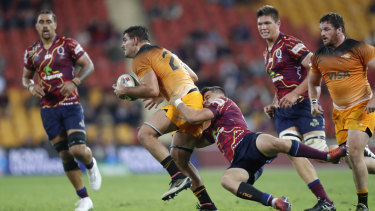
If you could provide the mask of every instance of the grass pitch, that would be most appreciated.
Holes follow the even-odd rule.
[[[102,188],[99,192],[92,192],[88,186],[87,178],[84,174],[84,180],[90,195],[94,203],[95,211],[138,211],[142,210],[149,211],[193,211],[198,201],[189,190],[181,192],[175,199],[165,202],[160,199],[162,194],[169,188],[169,177],[165,174],[137,174],[120,177],[104,177]],[[65,176],[31,176],[27,177],[0,177],[0,211],[35,211],[74,210],[74,204],[78,199],[72,187]],[[255,184],[258,189],[272,194],[277,197],[283,195],[288,196],[292,204],[292,210],[299,211],[310,208],[316,203],[316,199],[299,177],[294,169],[274,169],[266,167],[265,171],[261,177]],[[357,200],[355,188],[352,179],[351,171],[346,168],[321,168],[317,169],[319,176],[328,194],[335,204],[338,211],[354,211]],[[224,170],[200,170],[201,174],[210,195],[220,211],[240,211],[244,210],[263,211],[273,210],[269,207],[265,207],[255,202],[244,200],[236,197],[220,186],[220,178]],[[375,178],[371,175],[369,179],[369,207],[375,210]]]

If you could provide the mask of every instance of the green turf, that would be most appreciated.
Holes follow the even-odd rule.
[[[171,210],[182,211],[195,210],[195,205],[197,201],[190,191],[183,191],[173,200],[165,202],[160,199],[161,194],[168,189],[169,177],[165,174],[139,174],[120,177],[104,177],[102,188],[99,192],[93,192],[88,188],[90,195],[94,202],[95,210],[102,211],[108,210],[113,211],[121,210],[132,211],[167,211]],[[0,211],[6,211],[33,211],[74,210],[74,204],[77,199],[74,191],[65,176],[55,176],[35,177],[29,177],[0,177]],[[316,202],[315,198],[293,169],[267,169],[255,185],[259,189],[277,196],[287,195],[292,203],[292,210],[299,211],[312,207]],[[357,199],[350,169],[342,168],[318,168],[318,174],[329,195],[336,205],[338,211],[355,210],[354,205]],[[220,186],[220,178],[224,170],[202,170],[201,175],[211,196],[220,211],[233,211],[252,210],[256,211],[273,210],[254,202],[245,200],[235,197]],[[374,176],[369,176],[369,187],[370,191],[369,204],[371,208],[375,210],[375,185]],[[85,184],[87,180],[85,175]]]

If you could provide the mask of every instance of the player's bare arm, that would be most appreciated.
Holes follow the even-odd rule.
[[[113,85],[114,91],[117,96],[124,95],[126,95],[138,98],[154,98],[159,96],[159,89],[158,80],[154,71],[151,71],[147,73],[141,78],[140,79],[140,83],[138,86],[132,87],[125,87],[124,84],[120,84],[120,86]]]
[[[275,93],[272,104],[266,105],[264,108],[264,112],[267,116],[267,117],[271,119],[272,118],[274,117],[276,108],[278,107],[278,103],[277,94]]]
[[[308,90],[309,96],[311,103],[311,114],[316,117],[317,116],[321,114],[323,114],[323,110],[321,106],[318,104],[318,100],[320,96],[321,92],[321,85],[320,87],[321,81],[322,79],[320,74],[317,74],[310,71],[308,77]]]
[[[81,68],[78,73],[76,77],[75,77],[70,81],[65,81],[60,87],[60,93],[65,96],[68,96],[72,94],[82,82],[88,78],[94,71],[94,66],[91,60],[87,54],[86,52],[85,54],[80,57],[77,61],[76,64],[80,66]]]
[[[281,99],[280,98],[279,106],[282,108],[290,108],[298,99],[302,94],[308,90],[308,81],[306,77],[303,82],[291,92],[287,94]],[[309,53],[303,60],[301,63],[304,68],[309,69],[310,67],[310,65],[309,65],[312,54],[313,53]]]
[[[194,82],[194,83],[198,81],[198,77],[194,71],[187,65],[184,63],[183,64],[184,68],[187,70],[190,76]]]
[[[371,98],[366,107],[366,109],[367,113],[371,113],[375,111],[375,97],[374,97],[375,95],[373,94],[372,98]],[[373,58],[373,59],[369,61],[367,65],[370,70],[375,71],[375,58]]]
[[[182,116],[191,124],[199,124],[204,122],[208,120],[212,120],[214,117],[214,115],[210,109],[205,108],[198,110],[189,107],[184,103],[182,101],[180,97],[174,97],[170,100],[171,104],[174,104]]]
[[[41,98],[42,97],[46,94],[45,93],[43,89],[39,84],[35,84],[33,79],[34,77],[35,72],[27,69],[27,68],[24,67],[23,72],[22,82],[24,87],[28,89],[28,90],[33,96]]]

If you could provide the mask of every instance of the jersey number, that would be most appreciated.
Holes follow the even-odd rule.
[[[182,66],[180,64],[176,65],[174,65],[174,59],[175,61],[174,56],[172,53],[169,63],[169,64],[173,71],[178,69]],[[165,58],[165,55],[169,53],[167,51],[163,51],[162,57]]]

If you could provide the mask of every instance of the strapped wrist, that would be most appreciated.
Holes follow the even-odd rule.
[[[77,87],[80,85],[81,81],[78,77],[76,77],[72,79],[71,82]]]
[[[34,81],[31,80],[29,84],[28,84],[26,88],[27,88],[27,90],[31,92],[32,92],[32,90],[30,91],[30,87],[34,86],[34,84],[35,86]]]
[[[174,104],[176,108],[177,108],[179,104],[183,103],[181,99],[176,99],[178,100],[175,100]]]
[[[318,102],[319,101],[315,98],[311,98],[313,99],[310,99],[311,104],[314,105],[312,104],[317,104]]]

